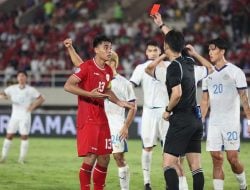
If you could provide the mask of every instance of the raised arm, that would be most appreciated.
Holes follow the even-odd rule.
[[[248,127],[248,132],[250,136],[250,109],[249,102],[248,98],[247,89],[241,89],[243,90],[238,90],[238,92],[240,96],[241,103],[243,107],[243,109],[246,115],[247,119]]]
[[[83,64],[83,61],[77,53],[74,48],[72,44],[72,39],[68,38],[64,40],[64,46],[66,47],[72,62],[73,62],[74,66],[79,67],[82,62]]]
[[[155,23],[161,30],[165,35],[171,30],[168,26],[163,23],[162,18],[160,13],[156,13],[156,14],[152,16]]]
[[[162,62],[160,61],[162,61],[166,58],[166,54],[163,54],[157,58],[150,63],[145,69],[145,72],[151,76],[154,77],[154,74],[156,66]]]
[[[193,46],[189,44],[187,44],[186,47],[188,54],[193,57],[198,61],[204,66],[208,69],[208,73],[210,74],[214,71],[213,68],[212,64],[206,59],[199,54],[197,52]]]

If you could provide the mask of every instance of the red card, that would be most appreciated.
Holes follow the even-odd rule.
[[[154,4],[150,12],[150,15],[154,15],[159,12],[160,6],[160,4]]]

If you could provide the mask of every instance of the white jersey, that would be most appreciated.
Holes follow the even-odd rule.
[[[198,82],[200,81],[208,75],[208,71],[206,67],[204,66],[202,66],[194,65],[194,71],[196,87],[197,87]],[[154,74],[156,79],[161,81],[161,82],[165,84],[166,83],[166,79],[167,69],[163,67],[156,67],[155,72]],[[167,68],[170,63],[171,62],[164,62]]]
[[[220,126],[236,125],[236,126],[240,125],[240,98],[238,93],[238,89],[243,89],[247,88],[247,84],[245,75],[243,71],[239,68],[231,63],[227,63],[226,65],[219,70],[215,69],[213,73],[203,80],[202,90],[209,93],[210,105],[211,109],[210,114],[209,125]]]
[[[21,119],[27,116],[27,114],[30,115],[30,112],[27,111],[28,108],[33,101],[40,96],[40,93],[34,88],[26,84],[24,88],[20,88],[18,84],[15,85],[12,85],[8,87],[4,90],[4,92],[10,99],[12,103],[12,112],[11,116],[12,118]]]
[[[151,60],[137,66],[134,71],[131,78],[130,79],[131,82],[137,85],[142,85],[143,92],[144,96],[144,106],[149,107],[147,108],[164,107],[167,105],[169,99],[168,96],[166,85],[160,81],[153,77],[152,77],[145,72],[145,68],[152,62]]]
[[[133,88],[131,84],[127,79],[122,76],[118,74],[117,74],[111,82],[111,88],[112,90],[118,98],[118,99],[126,101],[132,101],[136,99],[135,94]],[[125,108],[123,108],[111,102],[107,99],[105,101],[105,111],[107,115],[107,116],[109,120],[109,116],[113,115],[115,118],[123,123],[124,123],[125,119]]]

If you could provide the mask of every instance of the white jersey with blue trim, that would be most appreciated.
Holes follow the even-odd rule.
[[[25,118],[27,114],[30,115],[30,111],[29,113],[28,108],[30,106],[33,101],[41,95],[34,87],[30,87],[32,86],[26,84],[24,88],[20,88],[19,84],[15,84],[8,87],[4,90],[5,94],[9,97],[12,103],[12,112],[11,116],[14,118],[20,119]]]
[[[168,95],[166,85],[164,84],[160,81],[153,77],[152,77],[145,72],[145,68],[153,61],[149,60],[144,63],[137,66],[134,71],[131,78],[130,79],[131,82],[138,86],[139,85],[141,84],[142,86],[144,97],[144,106],[151,108],[165,107],[167,105],[168,101]]]
[[[118,98],[119,99],[125,101],[135,101],[136,99],[136,98],[132,85],[127,79],[122,76],[118,74],[116,75],[115,75],[111,82],[111,88],[112,90]],[[125,108],[123,108],[113,103],[107,99],[106,99],[104,103],[105,103],[105,111],[109,119],[110,114],[111,115],[116,116],[117,119],[123,121],[125,121]]]
[[[209,93],[210,109],[210,114],[209,125],[223,126],[228,125],[234,125],[232,124],[239,125],[240,123],[240,99],[238,89],[246,89],[247,85],[246,78],[244,72],[238,67],[230,63],[227,63],[219,70],[215,68],[213,73],[211,73],[208,77],[203,80],[202,86],[202,90]]]

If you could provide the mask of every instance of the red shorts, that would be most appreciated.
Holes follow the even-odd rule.
[[[77,128],[77,142],[78,156],[81,157],[85,156],[89,153],[94,153],[92,154],[100,155],[111,154],[112,152],[112,148],[110,131],[109,127],[107,122],[107,124],[85,124]]]

